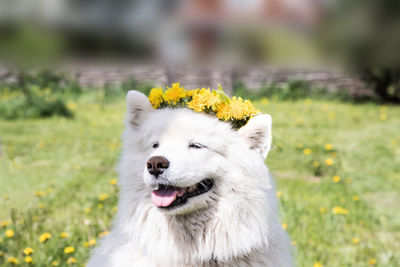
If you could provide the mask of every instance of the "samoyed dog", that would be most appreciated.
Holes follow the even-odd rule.
[[[247,124],[238,130],[233,130],[229,123],[221,121],[213,115],[198,113],[186,108],[164,109],[154,110],[145,94],[130,90],[127,95],[127,113],[126,126],[123,136],[123,151],[119,168],[120,180],[120,190],[118,212],[110,234],[100,241],[100,246],[95,249],[87,266],[92,267],[138,267],[223,266],[293,266],[288,236],[282,228],[278,216],[277,202],[272,178],[264,161],[271,147],[271,117],[267,115],[258,115],[250,119]]]

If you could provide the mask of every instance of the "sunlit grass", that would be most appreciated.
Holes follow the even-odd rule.
[[[298,266],[371,266],[396,266],[400,264],[400,215],[396,209],[400,200],[400,107],[382,107],[371,104],[358,105],[306,100],[294,102],[278,102],[270,99],[257,102],[258,107],[273,116],[274,147],[268,156],[267,163],[277,179],[277,187],[283,225],[291,235]],[[116,211],[117,192],[115,168],[120,150],[124,111],[124,99],[108,103],[95,101],[93,97],[84,95],[79,102],[69,104],[75,109],[75,119],[55,118],[34,120],[0,121],[0,132],[2,139],[2,156],[0,160],[0,266],[9,266],[18,262],[22,266],[84,266],[99,236],[107,234],[112,218]]]

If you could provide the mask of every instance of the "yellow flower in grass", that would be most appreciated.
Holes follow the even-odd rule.
[[[334,164],[334,160],[332,158],[328,158],[325,160],[325,164],[328,166],[330,166]]]
[[[110,179],[109,182],[110,185],[116,185],[118,181],[116,180],[118,179],[112,178],[114,179]]]
[[[321,165],[320,164],[318,161],[314,161],[313,163],[313,167],[316,168],[317,168]]]
[[[281,191],[277,191],[276,193],[276,197],[279,198],[282,196],[282,192]]]
[[[15,233],[14,231],[15,230],[9,229],[5,231],[5,235],[7,238],[11,238],[14,237]]]
[[[332,179],[334,183],[336,183],[340,182],[341,178],[339,175],[335,175],[335,177],[334,175]]]
[[[303,154],[306,155],[310,155],[312,152],[312,150],[308,148],[306,148],[303,150]]]
[[[1,258],[4,254],[4,252],[0,250],[0,256]]]
[[[153,88],[150,92],[149,97],[148,97],[150,102],[153,107],[153,108],[157,109],[161,104],[163,101],[163,89],[161,88]]]
[[[69,111],[73,111],[77,110],[77,104],[75,102],[71,101],[68,101],[66,107],[67,105],[67,109],[71,110]]]
[[[87,207],[89,208],[85,208],[84,211],[84,213],[88,214],[91,213],[91,208]]]
[[[191,97],[192,97],[197,94],[200,90],[201,89],[194,89],[186,91],[186,96]]]
[[[357,244],[359,243],[359,239],[357,237],[353,237],[355,238],[352,238],[352,243]]]
[[[99,198],[100,201],[104,201],[108,199],[109,195],[106,193],[104,193],[100,195]]]
[[[326,213],[327,209],[328,208],[322,207],[320,207],[319,210],[321,214],[322,214]]]
[[[83,244],[85,245],[83,246],[87,247],[91,247],[96,245],[96,239],[91,239]]]
[[[356,202],[360,200],[360,196],[356,195],[355,195],[353,196],[352,197],[353,201]]]
[[[282,228],[285,230],[287,230],[288,226],[287,223],[282,223]]]
[[[33,253],[35,251],[30,247],[28,247],[24,249],[23,252],[25,255],[29,255]]]
[[[333,145],[329,143],[328,143],[324,145],[325,150],[329,151],[333,149]]]
[[[28,263],[32,263],[33,261],[32,257],[28,256],[27,255],[24,259],[25,262]]]
[[[77,262],[77,259],[73,257],[69,257],[67,260],[67,264],[73,264]]]
[[[107,231],[104,231],[98,234],[99,239],[100,238],[109,234],[109,231],[105,230]]]
[[[168,88],[163,95],[164,100],[167,102],[167,103],[176,105],[180,100],[186,96],[186,92],[184,88],[182,87],[180,87],[180,83],[173,83],[171,88],[168,87]]]
[[[60,237],[63,238],[67,238],[68,237],[68,233],[66,232],[62,232],[61,234],[60,232]]]
[[[64,248],[64,253],[67,254],[73,253],[75,250],[75,248],[73,246],[69,246]]]
[[[9,221],[1,221],[0,223],[0,227],[7,227],[9,225]]]
[[[41,234],[39,237],[39,241],[43,243],[44,242],[45,242],[51,238],[53,236],[49,233],[48,232]]]
[[[322,263],[320,262],[314,262],[313,267],[323,267]]]
[[[334,214],[338,214],[345,215],[349,214],[349,211],[348,210],[344,208],[339,206],[334,206],[336,207],[332,208],[332,213]]]
[[[369,265],[375,265],[377,261],[376,259],[372,258],[373,259],[369,259],[368,262]]]
[[[291,242],[292,247],[293,246],[297,246],[297,241],[293,240]]]
[[[15,265],[19,264],[19,260],[17,258],[13,257],[9,257],[8,259],[7,257],[7,262],[10,263],[15,264]]]
[[[58,266],[59,264],[59,262],[57,261],[52,261],[51,266]]]

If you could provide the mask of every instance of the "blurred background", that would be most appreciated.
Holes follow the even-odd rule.
[[[72,73],[72,77],[82,85],[99,85],[120,83],[132,79],[165,85],[177,80],[189,87],[224,85],[227,91],[231,91],[237,82],[241,82],[251,89],[257,89],[268,83],[281,83],[290,80],[304,80],[314,85],[326,87],[330,90],[342,90],[357,99],[374,98],[394,102],[399,101],[400,26],[399,3],[394,0],[375,1],[371,0],[281,0],[191,0],[187,1],[171,0],[75,0],[71,1],[59,0],[10,1],[2,0],[0,8],[0,56],[1,62],[0,82],[15,78],[16,72],[49,69]]]
[[[398,209],[400,193],[400,1],[396,0],[24,0],[0,0],[0,266],[84,266],[99,238],[108,234],[117,209],[118,175],[115,169],[120,155],[126,92],[132,89],[147,93],[155,86],[166,87],[177,81],[187,89],[207,87],[215,90],[221,85],[227,94],[251,99],[256,107],[273,117],[273,147],[266,162],[276,178],[282,227],[289,233],[298,266],[400,266],[400,216]]]

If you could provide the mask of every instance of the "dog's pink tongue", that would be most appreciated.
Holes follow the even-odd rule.
[[[152,193],[152,200],[154,205],[158,207],[168,207],[176,198],[179,192],[179,191],[173,188],[166,188],[168,189],[158,190],[153,190]]]

